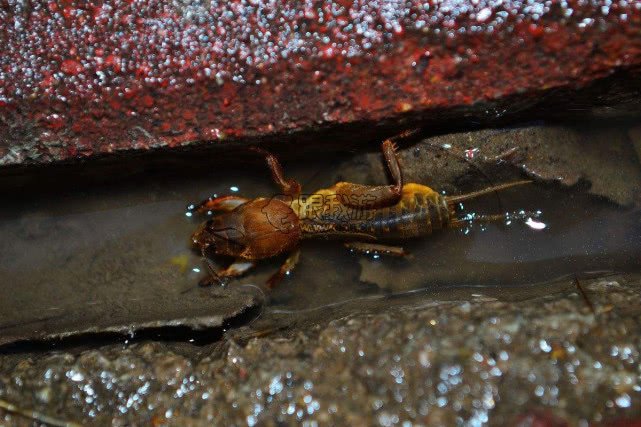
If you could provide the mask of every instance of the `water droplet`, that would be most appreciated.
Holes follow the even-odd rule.
[[[539,346],[542,351],[547,353],[551,351],[552,349],[552,348],[547,342],[547,341],[542,339],[542,340],[539,341]]]
[[[476,18],[478,22],[484,22],[489,19],[492,13],[491,8],[487,7],[485,8],[484,8],[477,14]]]
[[[468,159],[474,159],[474,157],[478,154],[480,150],[477,148],[473,148],[471,149],[465,150],[465,157]]]
[[[531,217],[529,217],[526,221],[525,223],[531,228],[535,230],[542,230],[546,228],[548,226],[544,223],[536,220]]]
[[[624,393],[620,396],[616,398],[615,402],[618,407],[623,408],[627,408],[631,406],[631,399],[629,395]]]

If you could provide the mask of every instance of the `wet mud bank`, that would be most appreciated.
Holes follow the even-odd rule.
[[[641,384],[638,377],[641,252],[641,169],[638,126],[636,121],[602,121],[598,123],[539,124],[439,135],[422,134],[399,145],[399,157],[407,181],[423,183],[451,196],[518,179],[531,179],[534,183],[461,204],[458,215],[471,219],[465,226],[402,244],[412,257],[399,259],[348,252],[340,242],[303,242],[300,263],[274,291],[267,291],[263,285],[283,259],[263,261],[255,271],[223,288],[202,288],[196,285],[207,269],[188,239],[203,217],[185,215],[187,205],[215,194],[237,194],[246,197],[271,196],[277,192],[261,162],[245,154],[218,163],[201,154],[151,161],[130,169],[101,167],[102,178],[86,164],[87,184],[72,189],[61,175],[45,171],[29,175],[4,175],[3,188],[11,196],[0,211],[0,399],[62,420],[86,423],[199,425],[205,423],[236,424],[317,422],[379,424],[508,424],[522,421],[612,424],[641,417]],[[303,158],[285,157],[285,171],[311,192],[340,180],[377,185],[387,181],[378,151]],[[21,415],[0,408],[5,423],[30,423]],[[505,219],[488,224],[474,223],[475,216],[504,213]]]

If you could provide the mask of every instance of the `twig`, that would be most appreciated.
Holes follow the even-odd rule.
[[[55,427],[80,427],[81,424],[73,422],[60,420],[38,412],[31,410],[19,408],[19,407],[7,401],[0,399],[0,409],[1,409],[7,412],[22,416],[47,425]]]
[[[593,304],[589,298],[587,294],[580,283],[579,279],[575,274],[574,276],[574,283],[583,299],[593,314],[596,314],[596,312]]]

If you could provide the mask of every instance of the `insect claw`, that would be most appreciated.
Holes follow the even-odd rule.
[[[208,287],[213,285],[212,280],[213,279],[209,276],[208,276],[201,278],[198,283],[198,286],[201,287]]]
[[[227,286],[229,282],[229,279],[225,277],[214,277],[210,275],[209,275],[205,277],[204,277],[199,281],[198,286],[203,287],[218,286],[222,288],[228,287]]]

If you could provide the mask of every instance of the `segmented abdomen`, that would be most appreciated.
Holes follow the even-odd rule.
[[[311,214],[309,210],[300,223],[305,235],[321,235],[325,234],[340,238],[343,235],[368,235],[378,239],[404,239],[429,235],[433,232],[447,227],[451,219],[451,212],[445,199],[429,187],[411,183],[404,186],[401,200],[394,206],[376,209],[367,209],[351,207],[347,207],[337,201],[324,204],[323,209]]]

